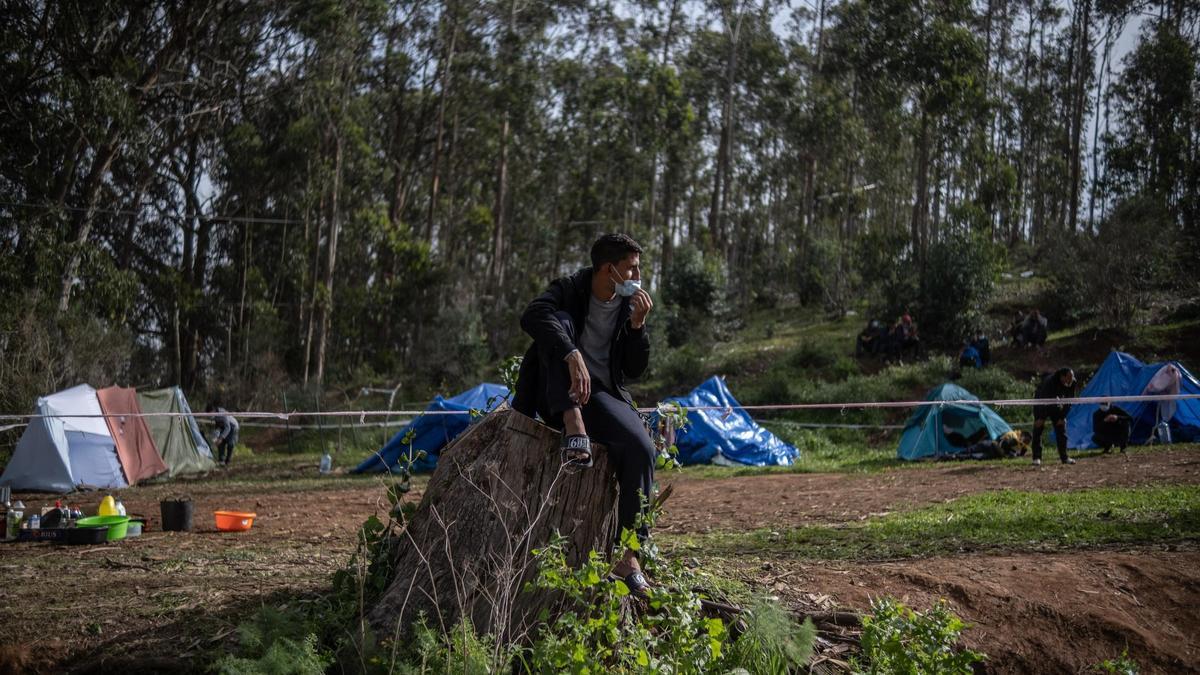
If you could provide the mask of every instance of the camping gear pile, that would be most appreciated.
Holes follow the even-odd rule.
[[[163,474],[169,477],[207,471],[214,467],[211,452],[179,387],[143,392],[131,388],[109,387],[98,391],[85,383],[38,399],[32,416],[0,480],[0,486],[7,486],[15,490],[66,493],[81,488],[120,489]],[[170,412],[179,415],[142,417],[143,412]]]

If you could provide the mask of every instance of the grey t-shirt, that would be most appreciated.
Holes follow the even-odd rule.
[[[613,389],[610,367],[610,345],[616,326],[616,319],[621,306],[621,296],[614,296],[609,302],[601,301],[591,294],[588,314],[583,332],[578,344],[591,376],[605,385],[609,390]]]

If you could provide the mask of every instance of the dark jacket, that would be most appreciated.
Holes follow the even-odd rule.
[[[561,311],[567,311],[578,331],[585,326],[590,303],[592,276],[592,268],[588,267],[570,276],[557,279],[540,295],[529,304],[521,318],[521,328],[535,340],[526,353],[517,387],[519,398],[529,399],[521,396],[525,387],[536,387],[537,372],[529,367],[538,362],[537,350],[540,345],[549,348],[553,360],[560,361],[577,348],[554,314]],[[610,346],[609,360],[611,381],[623,399],[632,405],[632,398],[624,386],[625,379],[639,377],[648,365],[650,346],[648,331],[644,325],[641,329],[633,329],[629,322],[632,312],[629,298],[624,298],[618,311],[617,324]]]
[[[1109,410],[1105,411],[1099,408],[1093,413],[1093,430],[1103,429],[1106,425],[1105,418],[1109,415],[1114,415],[1118,418],[1115,423],[1121,423],[1132,424],[1132,419],[1129,413],[1115,405],[1111,405]]]
[[[1061,382],[1061,377],[1069,369],[1063,368],[1046,377],[1036,389],[1035,398],[1044,399],[1075,398],[1077,383],[1065,387]],[[1070,404],[1058,404],[1048,403],[1035,406],[1035,417],[1040,407],[1044,412],[1055,412],[1065,415],[1070,408]]]

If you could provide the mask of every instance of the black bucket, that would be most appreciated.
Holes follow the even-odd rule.
[[[185,498],[177,500],[173,499],[160,501],[160,506],[163,531],[191,531],[193,527],[193,502],[189,499]]]

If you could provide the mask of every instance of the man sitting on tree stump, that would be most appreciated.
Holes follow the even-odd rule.
[[[653,304],[649,294],[640,288],[640,246],[625,234],[605,234],[593,244],[590,255],[592,266],[552,282],[547,290],[532,301],[521,317],[521,326],[534,340],[520,367],[513,404],[514,409],[532,418],[536,412],[548,425],[564,431],[562,446],[564,463],[587,468],[592,465],[592,439],[604,444],[617,469],[619,483],[618,516],[620,530],[632,530],[644,541],[649,529],[637,522],[651,496],[654,479],[655,448],[624,384],[625,377],[639,377],[647,367],[651,343],[644,324]],[[648,587],[635,551],[627,549],[612,570],[634,591],[643,591]]]

